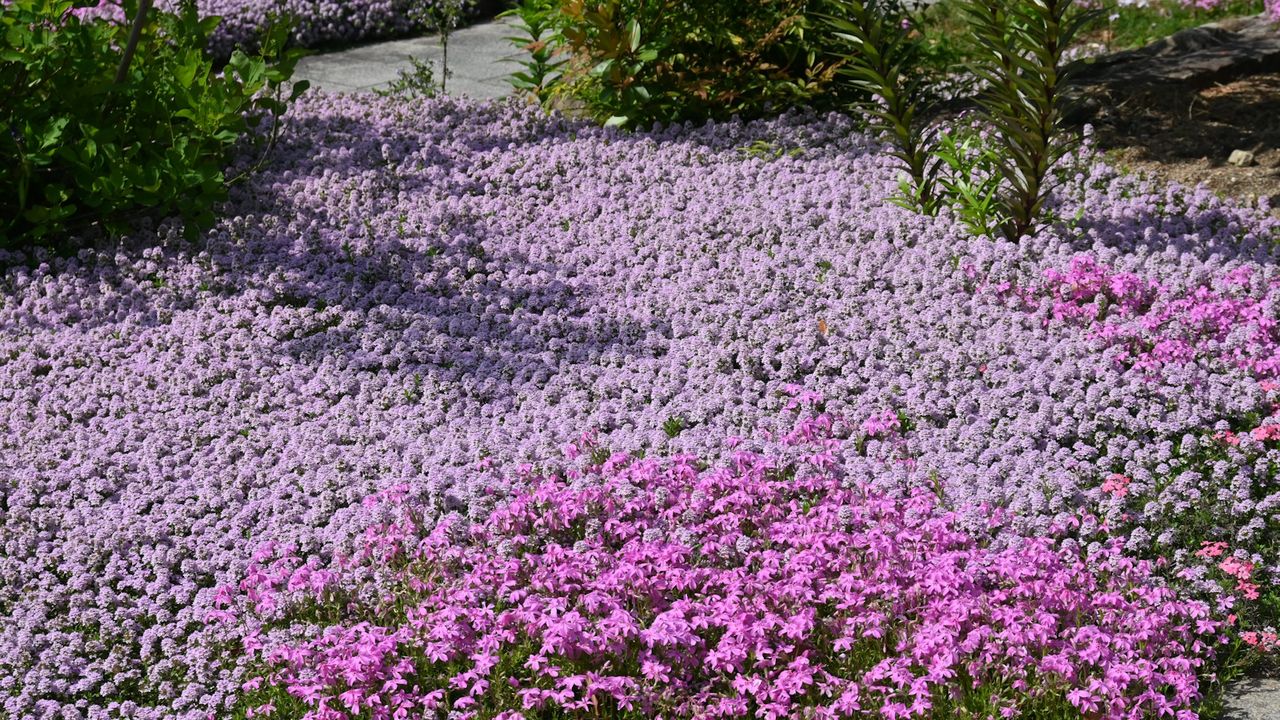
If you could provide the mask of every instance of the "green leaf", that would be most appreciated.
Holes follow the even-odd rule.
[[[310,88],[310,82],[304,79],[295,82],[290,90],[289,99],[289,103],[295,100]]]
[[[198,52],[189,50],[182,55],[180,61],[173,71],[176,78],[182,87],[187,87],[191,86],[202,63],[202,55]]]
[[[609,58],[602,61],[592,68],[590,74],[594,76],[600,76],[606,74],[614,65],[614,58]]]
[[[70,120],[70,117],[58,117],[49,122],[48,124],[39,135],[38,146],[40,149],[45,150],[56,147],[61,141],[64,131]]]
[[[630,51],[634,53],[640,45],[641,35],[641,31],[639,23],[637,19],[633,17],[628,22],[626,28],[626,34]]]

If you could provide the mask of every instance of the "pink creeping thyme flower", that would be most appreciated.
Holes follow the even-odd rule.
[[[1224,554],[1228,547],[1228,543],[1219,541],[1215,542],[1206,541],[1202,545],[1201,549],[1196,551],[1196,556],[1208,559],[1216,558]]]
[[[1248,645],[1262,652],[1266,653],[1280,651],[1280,637],[1275,630],[1265,630],[1260,632],[1256,631],[1247,631],[1241,634],[1242,640]]]
[[[867,418],[861,425],[862,430],[869,436],[874,437],[888,436],[897,432],[901,426],[897,413],[890,409],[886,409]]]
[[[1241,597],[1251,601],[1260,599],[1260,586],[1256,583],[1249,582],[1244,580],[1239,580],[1236,586],[1236,590],[1241,593]]]
[[[1252,429],[1250,433],[1254,439],[1261,441],[1269,441],[1280,440],[1280,424],[1268,424]]]
[[[1246,561],[1233,557],[1228,557],[1219,563],[1219,568],[1225,573],[1240,580],[1249,580],[1252,576],[1255,567],[1254,563]]]
[[[1065,272],[1051,268],[1043,272],[1046,280],[1043,290],[1053,301],[1052,318],[1086,323],[1092,333],[1108,345],[1125,348],[1116,358],[1141,370],[1155,370],[1204,358],[1245,369],[1262,379],[1280,372],[1280,324],[1275,321],[1271,308],[1280,298],[1280,284],[1269,282],[1262,298],[1252,296],[1253,268],[1242,267],[1220,276],[1213,285],[1201,285],[1178,295],[1134,274],[1112,270],[1088,256],[1076,256]]]

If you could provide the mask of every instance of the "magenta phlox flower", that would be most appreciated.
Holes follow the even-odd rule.
[[[739,452],[723,466],[704,467],[688,456],[665,460],[612,457],[580,470],[573,481],[567,473],[541,476],[458,536],[448,522],[417,529],[408,521],[380,525],[381,532],[423,536],[423,541],[364,537],[369,544],[402,549],[395,559],[373,554],[367,559],[403,568],[394,605],[373,603],[359,612],[376,619],[336,626],[274,658],[272,672],[258,677],[259,687],[279,685],[314,708],[335,702],[351,711],[445,703],[467,711],[510,687],[520,710],[582,711],[603,702],[619,707],[646,707],[670,717],[739,716],[750,697],[762,716],[791,717],[816,696],[830,699],[825,713],[873,706],[893,717],[918,717],[934,711],[939,697],[951,697],[961,677],[1027,692],[1033,673],[1040,692],[1056,692],[1080,710],[1120,718],[1139,711],[1176,711],[1199,697],[1195,675],[1222,626],[1195,602],[1180,600],[1151,575],[1151,564],[1128,558],[1114,542],[1085,556],[1050,537],[1028,537],[996,547],[964,526],[925,489],[898,498],[844,480],[827,465],[811,462],[813,443],[827,444],[837,423],[826,418],[806,425],[815,435],[785,433],[789,455],[774,457]],[[237,602],[251,610],[292,592],[266,556],[238,588]],[[839,669],[839,658],[868,651],[879,658],[851,677]],[[407,660],[411,654],[454,670],[440,684]],[[524,551],[495,564],[490,551],[500,543],[518,543]],[[1223,569],[1247,577],[1244,560]],[[1141,690],[1152,685],[1179,689],[1152,695]],[[316,567],[290,555],[289,568]],[[688,535],[675,541],[676,526]]]
[[[897,413],[890,409],[885,409],[868,417],[861,425],[863,431],[872,437],[879,437],[891,435],[899,430],[901,426]]]

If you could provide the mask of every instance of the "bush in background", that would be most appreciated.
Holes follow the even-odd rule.
[[[259,37],[278,15],[286,15],[296,20],[290,39],[301,46],[311,48],[346,44],[405,36],[436,29],[430,21],[432,15],[448,12],[453,0],[346,0],[337,3],[324,0],[196,0],[196,7],[202,16],[218,16],[224,20],[210,34],[209,49],[217,59],[225,60],[236,47],[256,49]],[[463,22],[494,14],[498,7],[507,4],[502,0],[467,1],[461,18]],[[122,15],[118,0],[98,0],[90,15],[119,19]],[[176,11],[182,0],[159,0],[156,6],[167,11]]]
[[[305,83],[294,84],[286,97],[285,88],[300,53],[284,49],[288,28],[278,24],[265,33],[260,54],[233,53],[224,69],[218,73],[204,51],[218,18],[199,18],[194,3],[185,3],[178,13],[156,12],[141,25],[132,62],[122,59],[130,43],[130,24],[80,16],[79,11],[96,4],[69,0],[14,0],[0,8],[0,98],[0,120],[7,130],[0,134],[0,159],[8,169],[0,181],[0,248],[20,249],[33,245],[64,245],[68,235],[97,227],[113,232],[123,230],[134,217],[144,213],[175,213],[199,224],[211,220],[213,203],[224,198],[229,181],[224,169],[240,139],[268,127],[260,137],[268,139],[288,102],[307,88]],[[130,0],[124,9],[131,19],[138,15],[138,2]]]
[[[726,118],[733,115],[756,116],[770,109],[810,101],[825,92],[835,72],[817,47],[806,0],[765,0],[748,3],[724,0],[689,3],[672,0],[524,0],[515,11],[526,27],[537,27],[539,32],[519,42],[532,51],[559,51],[571,58],[554,80],[559,94],[580,103],[589,115],[608,125],[635,127],[661,122]],[[548,79],[537,60],[526,65],[525,75]],[[537,81],[523,80],[532,89],[543,89]]]

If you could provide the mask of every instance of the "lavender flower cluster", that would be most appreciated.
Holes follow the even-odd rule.
[[[418,0],[345,0],[341,2],[327,2],[320,0],[278,0],[271,2],[260,0],[199,0],[198,5],[202,15],[219,15],[223,20],[211,39],[211,50],[218,56],[227,56],[235,46],[255,43],[261,29],[275,17],[292,17],[298,22],[293,34],[297,42],[306,47],[337,43],[350,43],[404,35],[423,28],[411,18],[410,10]]]
[[[1125,556],[1118,539],[1086,560],[1078,549],[1061,551],[1055,538],[1021,538],[995,549],[987,532],[965,532],[927,489],[896,498],[842,479],[846,469],[832,462],[834,418],[821,414],[804,418],[782,439],[790,458],[737,451],[721,465],[707,469],[694,456],[639,460],[621,452],[599,464],[522,480],[523,490],[475,524],[456,513],[424,529],[409,504],[395,521],[369,529],[362,558],[389,572],[395,580],[369,604],[349,600],[364,584],[286,551],[265,547],[241,584],[222,593],[216,621],[242,624],[241,644],[262,668],[244,683],[246,716],[340,720],[362,715],[377,719],[440,715],[506,720],[576,714],[645,718],[880,718],[1017,716],[1078,714],[1097,718],[1194,717],[1199,668],[1210,658],[1224,627],[1204,601],[1184,600],[1153,576],[1153,564]],[[271,629],[317,603],[342,617],[302,640],[283,639]]]
[[[361,42],[400,36],[425,30],[420,18],[433,6],[449,3],[462,7],[464,17],[475,9],[475,3],[450,0],[197,0],[196,4],[201,16],[218,16],[222,20],[210,38],[210,50],[215,56],[225,58],[238,46],[251,46],[256,43],[263,28],[272,21],[287,17],[296,21],[293,36],[296,42],[305,47]],[[122,19],[123,7],[115,0],[102,0],[97,8],[77,10],[80,16]],[[157,7],[176,13],[181,0],[160,0]]]
[[[215,718],[238,697],[247,668],[219,661],[229,636],[206,622],[220,587],[240,581],[260,540],[273,539],[307,554],[340,552],[382,512],[363,498],[405,484],[434,520],[453,512],[479,521],[514,490],[473,469],[478,461],[545,464],[586,429],[610,452],[696,453],[714,462],[732,434],[748,438],[740,448],[769,453],[770,442],[754,439],[788,383],[822,392],[829,411],[875,429],[837,451],[858,482],[887,495],[933,486],[961,523],[983,520],[965,507],[1005,507],[1010,537],[1042,534],[1073,521],[1080,506],[1100,506],[1104,519],[1080,532],[1082,552],[1101,552],[1122,514],[1126,547],[1192,569],[1201,541],[1226,541],[1265,593],[1277,573],[1272,502],[1280,447],[1250,435],[1274,397],[1239,363],[1199,360],[1148,370],[1120,361],[1091,325],[1053,317],[1061,297],[1045,290],[1017,301],[994,288],[1038,288],[1078,257],[1158,283],[1175,297],[1248,267],[1250,282],[1232,292],[1263,300],[1276,274],[1276,220],[1197,190],[1161,188],[1086,162],[1054,202],[1066,224],[1019,244],[967,236],[950,217],[923,218],[884,202],[897,189],[895,164],[845,118],[792,115],[770,121],[669,128],[631,135],[580,125],[513,105],[318,96],[299,103],[271,165],[235,191],[216,226],[191,243],[170,223],[71,258],[0,258],[9,267],[0,278],[0,712],[11,717]],[[1189,537],[1169,524],[1183,503],[1205,519]],[[1116,473],[1130,478],[1128,504],[1107,521]],[[1249,435],[1237,446],[1209,442],[1224,429]]]

